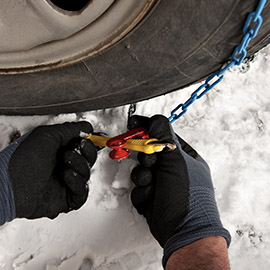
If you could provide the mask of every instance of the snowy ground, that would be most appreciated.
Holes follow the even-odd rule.
[[[248,72],[244,74],[236,70],[227,72],[224,80],[209,95],[196,103],[184,117],[177,121],[173,126],[176,132],[192,145],[206,159],[210,166],[216,192],[216,197],[224,226],[231,232],[232,242],[229,250],[232,270],[270,270],[270,187],[269,183],[270,173],[270,148],[269,144],[270,126],[270,45],[260,52]],[[0,269],[61,270],[87,270],[91,269],[104,270],[122,270],[126,269],[137,270],[162,270],[161,263],[162,250],[151,235],[143,218],[139,216],[130,203],[129,196],[131,185],[129,178],[130,171],[136,164],[134,158],[124,160],[120,164],[109,159],[107,149],[99,153],[98,160],[94,167],[90,182],[90,193],[87,203],[78,211],[59,215],[55,220],[43,219],[32,221],[22,219],[13,221],[0,228]],[[117,107],[119,108],[68,115],[34,117],[12,117],[0,116],[0,150],[7,146],[10,135],[19,130],[23,133],[41,124],[49,124],[86,119],[91,122],[96,130],[105,132],[112,136],[125,132],[128,106]],[[159,113],[169,116],[171,110],[180,102],[185,100],[198,85],[193,85],[187,89],[147,101],[139,103],[136,113],[148,116]]]

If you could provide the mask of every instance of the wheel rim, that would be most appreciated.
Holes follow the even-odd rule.
[[[84,5],[67,7],[61,5],[61,1],[57,0],[25,0],[21,1],[13,0],[5,0],[1,5],[0,14],[1,36],[6,38],[3,38],[0,44],[0,74],[25,73],[46,70],[74,63],[85,58],[92,56],[98,53],[112,45],[122,38],[137,25],[157,0],[142,0],[138,1],[130,0],[96,0],[84,1]]]

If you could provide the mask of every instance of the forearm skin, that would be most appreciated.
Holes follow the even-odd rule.
[[[210,237],[203,238],[185,246],[175,251],[170,257],[167,262],[165,270],[230,270],[227,246],[226,240],[220,236],[212,236]]]

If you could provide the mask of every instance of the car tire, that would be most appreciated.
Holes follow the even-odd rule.
[[[31,115],[54,114],[87,111],[117,106],[132,103],[161,95],[187,86],[204,78],[229,60],[235,46],[239,44],[243,36],[242,29],[248,14],[256,9],[258,1],[250,0],[244,1],[226,0],[218,1],[206,0],[202,1],[192,0],[160,0],[135,28],[114,45],[86,59],[81,60],[74,64],[59,68],[49,67],[44,71],[25,73],[0,75],[0,113],[8,115]],[[253,54],[268,44],[270,40],[270,6],[268,2],[264,9],[262,14],[264,21],[257,36],[248,46],[248,56]]]

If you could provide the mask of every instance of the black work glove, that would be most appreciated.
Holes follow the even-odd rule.
[[[91,124],[87,122],[80,122],[76,123],[70,123],[48,126],[41,126],[35,129],[26,136],[21,138],[1,152],[0,161],[0,170],[2,174],[0,181],[8,186],[8,181],[4,177],[8,177],[10,181],[11,194],[14,199],[15,205],[15,217],[34,219],[35,218],[45,217],[54,218],[60,213],[80,208],[85,202],[88,196],[88,187],[87,182],[90,177],[90,169],[96,161],[97,153],[94,145],[91,141],[80,138],[80,133],[83,132],[88,134],[93,132]],[[7,216],[6,221],[2,216],[2,223],[12,219],[12,202],[9,200],[10,211]],[[4,170],[5,164],[8,170],[6,174]],[[6,164],[2,162],[5,160]]]
[[[139,166],[133,169],[130,177],[136,186],[131,193],[131,200],[138,213],[143,215],[146,219],[152,234],[164,249],[163,265],[165,266],[167,260],[173,251],[181,247],[206,236],[219,235],[224,236],[229,244],[230,240],[230,235],[223,227],[220,220],[214,196],[214,191],[209,168],[205,161],[200,157],[194,149],[178,136],[173,131],[167,118],[161,115],[157,115],[150,118],[139,116],[133,116],[129,119],[128,128],[145,127],[149,132],[150,138],[156,138],[162,142],[177,143],[177,148],[172,151],[165,149],[161,152],[150,155],[139,153],[138,156]]]

